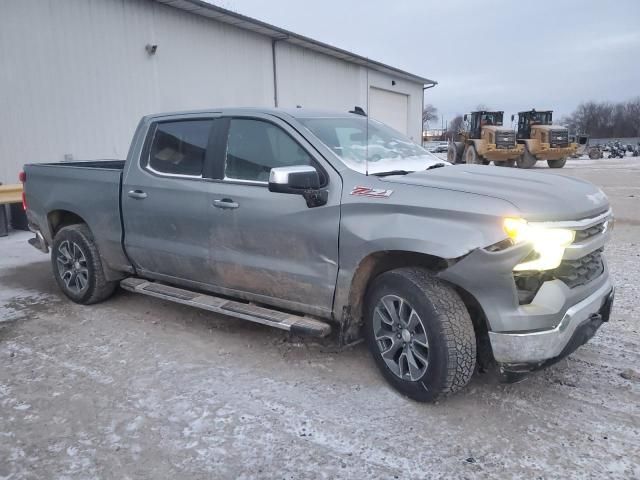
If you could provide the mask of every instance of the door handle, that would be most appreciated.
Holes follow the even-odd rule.
[[[128,192],[128,196],[135,199],[143,199],[147,198],[147,193],[143,191],[139,190],[132,190]]]
[[[222,198],[224,199],[217,199],[213,201],[213,206],[218,208],[229,209],[235,209],[239,207],[239,204],[231,199],[227,198]]]

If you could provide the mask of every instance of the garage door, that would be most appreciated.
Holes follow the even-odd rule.
[[[408,134],[408,96],[406,95],[377,88],[371,86],[370,90],[369,107],[369,115],[373,118],[387,124],[402,133]]]

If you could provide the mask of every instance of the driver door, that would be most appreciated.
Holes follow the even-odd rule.
[[[270,115],[253,115],[249,116],[235,115],[227,117],[228,127],[227,144],[223,155],[217,156],[217,178],[210,183],[210,203],[213,207],[209,234],[210,248],[209,270],[212,283],[220,289],[229,290],[246,298],[283,307],[315,314],[330,315],[338,269],[338,239],[339,231],[341,179],[323,160],[297,131],[281,120]],[[270,192],[267,188],[270,168],[293,165],[313,165],[318,171],[329,194],[327,205],[309,208],[301,195]]]

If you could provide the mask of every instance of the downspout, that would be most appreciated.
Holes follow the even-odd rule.
[[[276,48],[276,43],[279,41],[288,39],[288,36],[289,35],[277,38],[272,38],[272,65],[273,77],[274,99],[274,107],[278,107],[278,96],[277,73]]]
[[[435,87],[438,83],[434,81],[433,83],[430,83],[423,86],[423,103],[422,101],[423,108],[421,114],[421,119],[423,118],[422,116],[424,111],[425,101],[425,90],[428,89]],[[421,125],[421,138],[420,145],[424,146],[424,121]]]

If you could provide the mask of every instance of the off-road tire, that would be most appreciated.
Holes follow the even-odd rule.
[[[385,272],[373,280],[366,293],[364,332],[368,348],[383,376],[394,388],[411,399],[422,402],[430,402],[464,388],[470,380],[475,368],[476,360],[476,337],[469,313],[459,295],[453,288],[424,269],[411,267],[406,267]],[[422,377],[415,381],[403,379],[391,370],[383,358],[374,330],[374,311],[383,297],[390,295],[401,297],[406,300],[419,316],[423,324],[429,345],[426,369]]]
[[[64,227],[58,231],[54,237],[51,254],[51,260],[54,278],[65,295],[73,302],[86,305],[97,303],[107,299],[113,294],[117,286],[117,282],[106,281],[100,256],[91,232],[85,224],[76,224]],[[65,241],[78,246],[86,260],[86,265],[88,281],[86,287],[77,292],[68,287],[60,274],[60,267],[58,262],[59,248]]]
[[[447,150],[447,161],[452,164],[457,164],[458,162],[458,155],[457,150],[455,146],[455,144],[449,144]]]
[[[561,158],[563,159],[551,160],[547,160],[548,167],[551,168],[562,168],[565,166],[567,159],[565,158]]]
[[[529,152],[528,148],[525,144],[525,148],[523,154],[517,158],[517,164],[518,168],[528,169],[533,167],[536,164],[537,160],[535,156]]]
[[[465,164],[489,165],[491,160],[487,160],[477,154],[477,151],[474,145],[469,145],[464,151],[463,155]]]
[[[511,159],[511,160],[502,161],[498,162],[494,161],[494,165],[501,167],[507,167],[512,168],[514,167],[516,162],[515,159]]]

